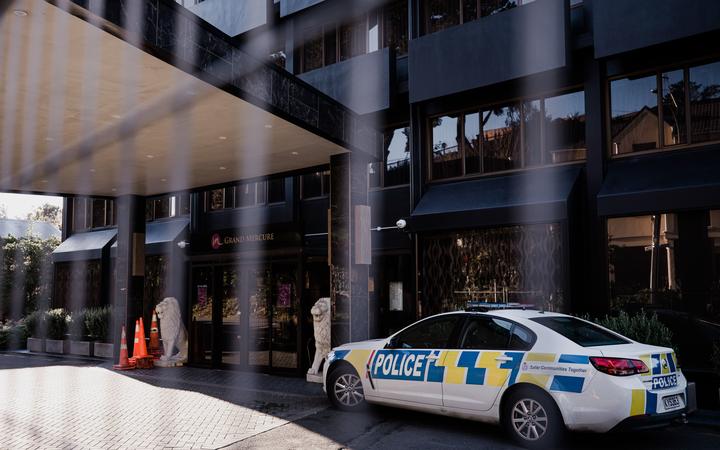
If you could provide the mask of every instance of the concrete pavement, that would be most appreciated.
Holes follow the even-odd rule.
[[[469,448],[500,449],[515,448],[499,427],[456,419],[389,408],[371,408],[361,413],[348,413],[330,409],[319,385],[305,383],[303,379],[193,368],[140,370],[125,372],[110,371],[108,364],[95,361],[67,360],[46,356],[24,356],[0,352],[0,449],[31,448],[144,448],[322,449]],[[695,450],[720,448],[720,430],[709,426],[680,426],[662,430],[620,434],[577,434],[570,437],[568,448],[619,449],[691,448]]]

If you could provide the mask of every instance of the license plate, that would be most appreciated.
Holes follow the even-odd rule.
[[[678,383],[676,374],[670,374],[672,375],[657,376],[652,378],[652,390],[662,389],[666,389],[676,387]]]
[[[682,401],[681,403],[680,395],[671,395],[673,396],[668,396],[663,398],[663,400],[664,406],[666,410],[674,409],[678,408],[682,406]]]

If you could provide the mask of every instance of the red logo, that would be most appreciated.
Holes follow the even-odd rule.
[[[216,250],[220,248],[222,244],[221,241],[219,234],[216,233],[212,235],[211,241],[211,245],[214,250]]]

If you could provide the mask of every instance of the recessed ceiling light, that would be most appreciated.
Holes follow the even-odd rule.
[[[161,180],[161,182],[165,182],[168,180],[165,178],[161,178],[160,182]]]
[[[41,183],[46,184],[48,183],[48,180],[41,180]]]
[[[111,190],[112,192],[116,192],[118,190],[116,188],[112,188]]]
[[[117,114],[113,114],[111,117],[115,119],[119,119],[123,117],[122,116]]]
[[[294,152],[291,152],[291,154],[296,156],[300,154],[296,151],[292,151]]]
[[[226,167],[225,166],[221,166],[220,165],[219,170],[226,170]]]
[[[13,12],[15,16],[20,17],[24,17],[28,16],[28,12],[25,10],[19,9],[15,9]]]
[[[91,170],[90,168],[90,172],[94,173],[95,171],[96,173],[96,169],[92,168]]]
[[[147,153],[146,158],[151,159],[155,158],[154,157],[154,155],[150,154],[148,154]]]
[[[274,126],[271,124],[266,124],[263,126],[267,129],[270,129]]]
[[[228,138],[225,136],[219,136],[218,139],[222,140],[226,140]]]

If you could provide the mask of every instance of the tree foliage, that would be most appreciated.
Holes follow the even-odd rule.
[[[20,238],[8,237],[0,239],[0,321],[7,318],[17,319],[37,309],[44,309],[48,307],[52,289],[52,263],[51,254],[60,242],[57,238],[42,239],[34,236]]]
[[[62,210],[60,206],[45,203],[32,212],[27,215],[28,220],[51,223],[61,229],[62,227]]]

